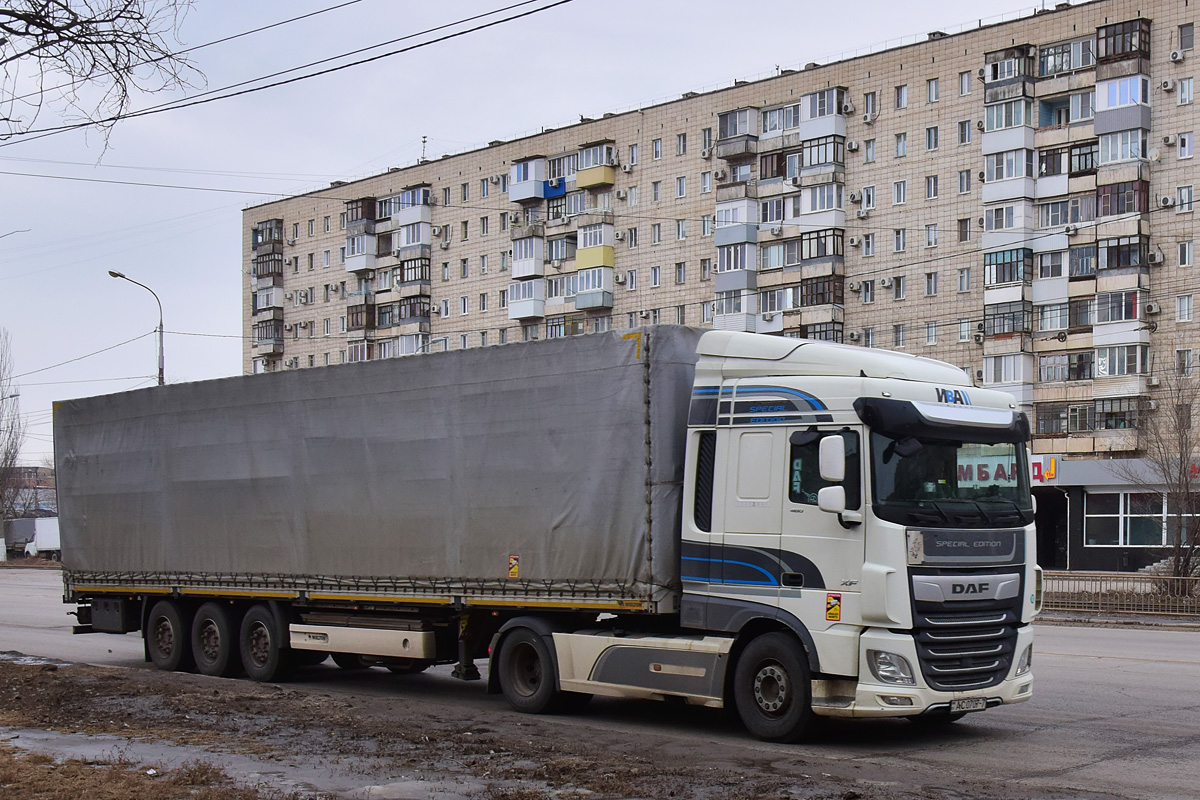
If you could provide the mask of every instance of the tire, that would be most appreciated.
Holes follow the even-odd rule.
[[[262,604],[251,607],[246,613],[241,623],[239,641],[242,664],[248,678],[261,682],[272,682],[286,679],[291,664],[286,652],[282,647],[274,615],[268,607]]]
[[[191,645],[190,624],[184,612],[176,602],[169,600],[160,600],[153,605],[148,616],[144,632],[144,637],[147,653],[157,669],[165,671],[190,671],[194,665]]]
[[[204,675],[219,677],[232,677],[242,670],[239,645],[238,619],[232,608],[226,604],[206,601],[197,611],[191,624],[191,646],[197,670]]]
[[[410,675],[422,673],[429,668],[432,664],[428,661],[417,659],[399,659],[395,661],[383,664],[391,673],[399,675]]]
[[[501,643],[498,661],[500,687],[509,704],[517,711],[534,714],[553,713],[561,708],[562,698],[557,689],[555,666],[548,648],[540,635],[528,628],[519,627],[511,630]]]
[[[341,669],[355,671],[367,669],[371,666],[366,664],[360,655],[349,653],[332,653],[333,662]]]
[[[814,716],[811,706],[811,680],[806,653],[798,641],[789,634],[774,632],[758,636],[750,641],[739,657],[735,670],[733,692],[735,706],[744,725],[753,736],[764,741],[783,742],[797,741],[810,731]]]

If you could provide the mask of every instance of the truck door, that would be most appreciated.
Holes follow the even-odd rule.
[[[819,510],[817,503],[817,491],[830,484],[820,478],[818,455],[820,440],[828,436],[840,436],[844,441],[846,456],[845,494],[847,511],[862,510],[862,436],[859,430],[828,426],[788,428],[786,445],[786,486],[784,491],[779,556],[780,607],[803,619],[822,618],[831,623],[841,622],[843,595],[858,593],[865,548],[862,524],[843,525],[840,515]],[[813,607],[814,602],[825,605],[825,611]]]
[[[778,603],[779,571],[777,562],[780,510],[783,499],[783,476],[785,439],[782,427],[732,427],[727,436],[728,471],[723,493],[724,523],[721,552],[721,574],[722,594],[728,598],[775,607]]]

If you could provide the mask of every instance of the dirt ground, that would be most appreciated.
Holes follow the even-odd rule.
[[[319,690],[139,670],[0,661],[0,800],[75,800],[81,798],[148,800],[293,800],[340,797],[387,798],[431,797],[518,800],[641,798],[652,800],[745,800],[752,798],[835,800],[992,796],[960,792],[882,790],[816,772],[801,759],[750,763],[690,763],[684,750],[668,763],[639,752],[637,734],[627,736],[627,746],[564,738],[561,730],[532,716],[482,722],[463,711],[428,715],[413,698],[391,697],[333,701]],[[54,758],[28,743],[33,731],[50,731],[76,740],[110,736],[132,744],[153,741],[185,746],[200,755],[175,766],[149,762],[124,746],[110,746],[111,754],[103,758]],[[231,754],[276,764],[281,771],[306,768],[309,774],[355,774],[358,786],[377,787],[364,792],[329,792],[320,779],[305,782],[268,780],[249,785],[220,766]]]

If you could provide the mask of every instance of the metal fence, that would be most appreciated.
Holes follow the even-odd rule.
[[[1073,611],[1152,614],[1200,617],[1200,577],[1176,577],[1123,573],[1067,572],[1045,572],[1043,608],[1049,611]]]

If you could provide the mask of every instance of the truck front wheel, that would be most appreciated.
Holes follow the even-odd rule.
[[[500,687],[505,697],[514,709],[527,713],[551,713],[558,709],[561,699],[556,684],[555,666],[548,648],[540,635],[528,628],[519,627],[510,631],[501,643],[498,662]]]
[[[805,652],[796,639],[785,633],[775,632],[759,636],[750,641],[739,657],[735,670],[733,692],[734,705],[747,730],[755,737],[765,741],[792,742],[804,736],[812,722],[810,673]]]
[[[247,611],[242,621],[239,640],[242,664],[248,677],[255,681],[268,682],[284,679],[290,662],[285,656],[280,642],[274,615],[268,607],[263,605],[255,605]]]
[[[186,671],[191,669],[193,665],[190,630],[181,607],[172,600],[160,600],[153,605],[148,616],[144,632],[147,653],[157,669],[167,671]]]
[[[231,677],[241,669],[238,641],[237,621],[230,607],[216,602],[205,602],[197,611],[193,619],[191,634],[191,644],[198,671],[205,675],[220,677]]]

